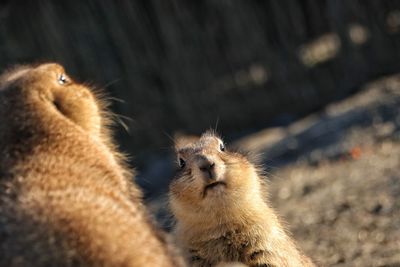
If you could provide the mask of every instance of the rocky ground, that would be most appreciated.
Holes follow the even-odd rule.
[[[263,155],[270,182],[270,201],[287,223],[299,245],[309,255],[322,266],[400,266],[400,76],[391,76],[367,85],[360,93],[327,107],[324,111],[313,115],[285,127],[264,130],[247,136],[236,142],[234,146]],[[148,204],[156,212],[159,218],[166,218],[159,199]],[[167,220],[160,220],[163,225]]]
[[[400,266],[400,146],[399,142],[386,141],[370,146],[363,146],[363,153],[355,159],[350,158],[333,162],[325,161],[316,166],[301,164],[288,167],[278,171],[273,177],[271,184],[271,201],[276,208],[289,224],[294,236],[305,251],[323,266]]]

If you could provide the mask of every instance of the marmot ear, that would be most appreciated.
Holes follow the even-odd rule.
[[[175,151],[177,151],[193,143],[196,143],[200,138],[200,136],[196,135],[186,134],[181,132],[177,132],[173,134],[174,147]]]

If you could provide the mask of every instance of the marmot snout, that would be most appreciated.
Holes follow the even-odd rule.
[[[47,106],[49,112],[59,112],[72,121],[94,136],[99,136],[102,123],[99,107],[103,104],[94,97],[93,93],[85,86],[74,82],[71,78],[67,76],[63,67],[57,64],[50,63],[41,65],[37,67],[21,66],[14,69],[4,74],[0,78],[0,87],[12,94],[20,94],[17,102],[13,103],[17,106],[22,107],[25,105],[41,105],[43,108]]]

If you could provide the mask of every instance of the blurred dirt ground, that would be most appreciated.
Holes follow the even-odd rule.
[[[400,266],[400,144],[390,141],[384,141],[376,144],[363,147],[365,152],[356,159],[341,160],[333,162],[323,162],[316,167],[303,164],[288,167],[278,171],[271,182],[271,201],[276,208],[289,224],[294,236],[305,251],[324,266]]]
[[[319,114],[315,114],[286,127],[267,129],[245,137],[233,145],[262,155],[269,174],[270,204],[276,208],[288,226],[299,246],[321,266],[400,266],[400,76],[391,76],[369,84],[361,92],[344,100],[329,106]],[[159,200],[150,203],[150,207],[157,211],[158,215],[166,213],[159,207],[166,204]]]

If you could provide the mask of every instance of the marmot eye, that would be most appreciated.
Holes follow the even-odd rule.
[[[220,145],[220,149],[221,151],[225,151],[225,146],[221,141]]]
[[[184,168],[186,163],[185,162],[182,158],[179,158],[179,166],[181,169]]]
[[[68,80],[64,74],[60,74],[58,78],[58,83],[62,85],[66,84],[68,81]]]

